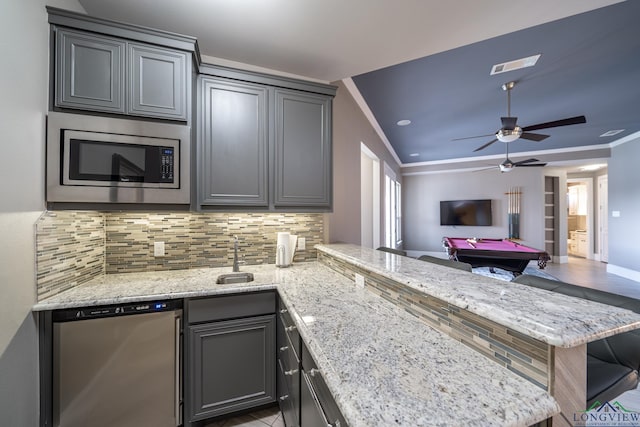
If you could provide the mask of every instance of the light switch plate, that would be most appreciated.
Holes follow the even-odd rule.
[[[161,257],[165,256],[165,242],[163,241],[156,241],[158,242],[154,242],[154,257]]]
[[[298,237],[297,242],[298,240],[298,250],[300,250],[301,251],[306,249],[306,239],[303,237]]]

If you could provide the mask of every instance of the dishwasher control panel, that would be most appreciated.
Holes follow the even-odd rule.
[[[111,305],[55,310],[53,313],[53,322],[59,322],[81,320],[136,314],[149,313],[174,310],[182,308],[182,300],[164,300],[160,301],[139,302],[126,304]]]

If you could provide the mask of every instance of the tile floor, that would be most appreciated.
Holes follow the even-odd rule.
[[[577,285],[614,293],[634,298],[640,299],[640,283],[611,273],[607,273],[606,268],[607,264],[599,261],[589,260],[584,258],[569,256],[569,263],[558,264],[552,263],[548,263],[544,271],[549,274],[562,281]]]
[[[281,413],[276,406],[264,409],[230,418],[214,422],[205,426],[207,427],[268,427],[286,427]]]

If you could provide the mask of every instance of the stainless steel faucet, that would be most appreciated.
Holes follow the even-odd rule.
[[[239,272],[238,252],[238,237],[234,235],[234,250],[233,267],[232,271],[235,272]]]

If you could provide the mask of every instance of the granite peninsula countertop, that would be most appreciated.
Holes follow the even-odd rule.
[[[255,281],[247,284],[214,285],[217,275],[229,272],[229,268],[222,268],[108,275],[36,304],[34,311],[157,299],[181,298],[276,289],[292,314],[296,324],[345,418],[351,427],[365,427],[385,425],[412,426],[528,426],[560,412],[555,400],[545,391],[446,335],[431,328],[418,319],[317,262],[299,263],[287,269],[277,269],[273,265],[245,266],[242,270],[254,273]]]
[[[515,283],[503,281],[402,256],[349,244],[316,245],[317,250],[366,270],[383,276],[423,293],[434,297],[551,345],[568,348],[627,331],[640,328],[640,314],[628,310]]]

